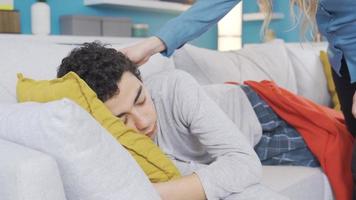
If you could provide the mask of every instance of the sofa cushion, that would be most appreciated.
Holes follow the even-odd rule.
[[[0,196],[2,200],[17,200],[21,199],[32,200],[66,200],[60,173],[56,161],[51,157],[38,151],[10,142],[0,139]]]
[[[330,200],[334,199],[332,191],[329,183],[327,178],[320,168],[301,167],[295,166],[263,166],[263,172],[262,183],[267,186],[283,195],[290,197],[290,199],[321,200]]]
[[[249,46],[237,51],[219,52],[219,51],[200,48],[190,45],[186,45],[174,54],[175,67],[186,71],[194,76],[200,84],[204,84],[221,83],[229,81],[242,82],[246,80],[254,80],[258,81],[263,80],[274,80],[277,84],[297,93],[297,86],[294,72],[286,51],[283,40],[276,40],[269,43]]]
[[[307,44],[295,43],[293,44],[287,44],[286,48],[294,70],[297,82],[298,94],[307,98],[321,105],[330,106],[331,104],[330,96],[328,92],[326,79],[324,75],[323,68],[319,58],[319,54],[320,50],[325,49],[327,45],[324,43],[318,44]]]
[[[0,57],[1,61],[0,72],[0,90],[7,92],[0,96],[0,102],[5,103],[16,103],[16,83],[17,79],[16,74],[20,71],[28,75],[37,79],[43,79],[54,78],[56,74],[56,69],[59,65],[62,58],[67,55],[74,46],[66,45],[60,45],[28,40],[0,38]]]
[[[144,135],[133,131],[125,126],[120,119],[113,115],[101,101],[97,97],[95,93],[78,75],[73,72],[68,72],[64,77],[48,81],[44,80],[40,81],[36,81],[31,79],[25,78],[20,74],[17,86],[17,95],[19,102],[33,101],[40,102],[46,102],[56,100],[63,98],[68,98],[74,101],[79,105],[86,110],[105,128],[110,132],[112,136],[118,140],[132,155],[145,172],[152,182],[157,182],[166,181],[179,176],[179,172],[173,164],[152,141],[151,139]]]
[[[160,199],[152,185],[134,160],[124,148],[116,142],[114,138],[93,118],[86,111],[70,100],[65,99],[46,103],[39,103],[31,102],[11,105],[3,104],[0,105],[0,138],[20,144],[47,154],[54,158],[58,165],[62,178],[65,192],[68,200],[74,200],[81,199],[92,200],[143,199]]]

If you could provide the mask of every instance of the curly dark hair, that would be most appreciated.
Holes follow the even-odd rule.
[[[108,48],[104,45],[97,41],[90,43],[84,43],[83,46],[73,49],[68,56],[63,59],[61,64],[58,69],[57,73],[57,77],[61,77],[71,71],[74,72],[86,82],[96,93],[99,99],[104,102],[113,96],[119,90],[117,83],[121,78],[124,72],[129,71],[141,81],[140,73],[136,65],[132,62],[123,54],[112,48]]]

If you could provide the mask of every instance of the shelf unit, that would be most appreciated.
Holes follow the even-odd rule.
[[[265,17],[266,16],[262,13],[256,12],[258,13],[249,13],[243,14],[243,21],[263,21]],[[272,20],[282,19],[284,18],[284,14],[282,13],[272,13]]]
[[[162,12],[173,12],[177,13],[182,12],[190,8],[190,5],[172,2],[168,2],[156,0],[84,0],[84,5],[89,6],[98,6],[100,5],[105,6],[109,6],[126,7],[137,8],[147,10],[153,10]]]

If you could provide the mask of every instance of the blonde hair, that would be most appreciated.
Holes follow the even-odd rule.
[[[290,0],[290,8],[291,16],[293,19],[294,25],[293,27],[297,25],[301,22],[301,36],[305,37],[306,31],[307,33],[308,28],[311,28],[311,33],[313,37],[317,31],[316,22],[316,14],[319,0]],[[265,19],[262,26],[261,33],[264,35],[267,31],[269,23],[270,24],[272,17],[272,9],[273,5],[272,4],[273,0],[259,0],[259,3],[261,7],[261,12],[265,13]],[[295,6],[299,7],[300,12],[298,12],[298,15],[295,15],[294,9],[294,5]]]

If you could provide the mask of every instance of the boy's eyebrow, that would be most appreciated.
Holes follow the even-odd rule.
[[[137,93],[133,103],[133,105],[136,104],[136,103],[142,92],[142,88],[143,88],[141,84],[140,86]],[[120,118],[124,115],[128,113],[125,112],[123,113],[122,113],[116,116],[119,118]]]
[[[142,85],[140,85],[139,89],[134,100],[133,104],[136,104],[137,101],[142,92]]]

